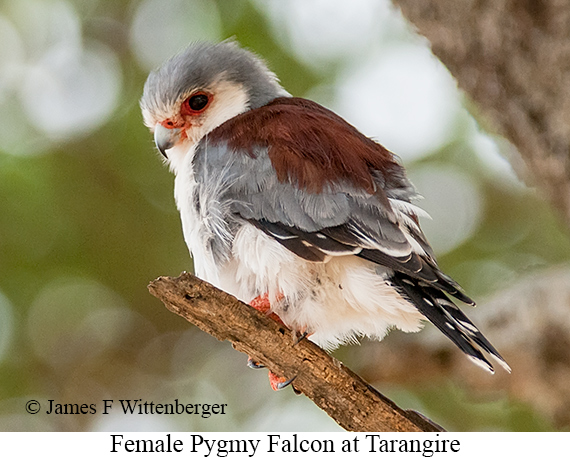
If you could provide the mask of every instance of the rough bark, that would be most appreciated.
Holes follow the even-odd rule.
[[[347,430],[376,432],[391,431],[442,431],[443,429],[414,411],[406,411],[401,409],[366,383],[337,360],[306,339],[296,344],[290,331],[232,296],[185,272],[177,278],[161,277],[149,284],[149,291],[163,302],[167,308],[218,339],[230,341],[235,349],[245,353],[278,375],[289,379],[295,377],[293,384],[295,389],[303,393],[328,414],[341,426]]]
[[[570,3],[566,0],[393,0],[410,22],[430,41],[433,53],[447,66],[459,85],[476,104],[486,120],[485,127],[503,135],[516,146],[526,166],[524,171],[514,163],[516,169],[528,183],[537,186],[570,225]]]

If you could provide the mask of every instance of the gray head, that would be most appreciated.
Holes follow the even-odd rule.
[[[150,73],[145,85],[143,95],[140,103],[145,123],[155,134],[155,140],[160,151],[169,159],[174,159],[166,150],[176,148],[178,153],[183,150],[187,151],[206,134],[227,120],[249,109],[259,108],[277,97],[288,95],[279,84],[275,75],[269,71],[264,62],[252,53],[239,47],[235,42],[226,41],[218,44],[202,43],[191,44],[187,49],[171,58],[160,68]]]

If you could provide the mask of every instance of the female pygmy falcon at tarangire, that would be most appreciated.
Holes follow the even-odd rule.
[[[175,175],[175,199],[181,215],[184,237],[193,257],[197,276],[257,307],[274,313],[295,332],[310,334],[309,338],[327,350],[365,335],[380,340],[393,326],[407,332],[417,332],[427,318],[477,364],[493,372],[486,354],[510,371],[503,358],[449,297],[473,304],[454,281],[439,270],[434,255],[417,221],[422,211],[412,203],[417,195],[396,156],[329,110],[312,101],[290,96],[280,85],[276,77],[258,57],[231,41],[217,44],[195,43],[149,75],[141,102],[145,124],[152,130],[156,144]],[[272,387],[282,387],[285,383],[273,376]]]

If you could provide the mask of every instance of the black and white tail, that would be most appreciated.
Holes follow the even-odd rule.
[[[396,286],[401,294],[406,298],[431,322],[469,357],[473,362],[494,374],[493,367],[484,354],[488,354],[506,370],[510,373],[511,369],[498,352],[465,314],[439,289],[432,285],[397,271],[391,279],[392,283]],[[466,296],[465,302],[470,304],[474,303]],[[463,293],[455,296],[462,297]]]

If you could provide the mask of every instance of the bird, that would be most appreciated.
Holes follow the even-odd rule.
[[[328,351],[366,337],[380,341],[392,328],[408,332],[418,332],[428,320],[475,363],[493,374],[492,360],[510,373],[510,366],[477,327],[458,307],[454,301],[475,305],[455,281],[441,271],[418,220],[427,214],[414,203],[420,197],[408,177],[399,157],[321,104],[289,94],[262,59],[233,40],[216,43],[194,42],[148,75],[140,102],[144,123],[154,136],[155,145],[174,174],[174,197],[180,214],[184,238],[193,259],[196,276],[277,318],[297,335],[305,336]],[[285,387],[289,381],[270,374],[271,385],[275,390]],[[262,366],[250,360],[252,367]]]

